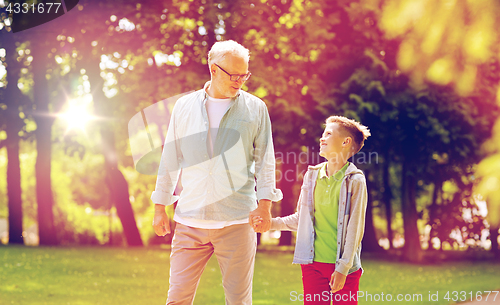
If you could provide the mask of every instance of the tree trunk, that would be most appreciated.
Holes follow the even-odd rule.
[[[213,2],[215,2],[212,0],[208,0],[206,5],[205,6],[206,10],[204,16],[206,21],[204,25],[206,29],[208,38],[207,45],[208,51],[217,41],[215,31],[215,26],[218,22],[217,9]]]
[[[101,129],[101,134],[105,156],[106,180],[108,187],[109,185],[111,199],[117,210],[117,214],[121,221],[125,237],[129,246],[142,246],[143,244],[135,219],[133,210],[130,201],[130,197],[128,183],[118,167],[116,156],[114,135],[112,129],[105,125]]]
[[[23,238],[22,234],[23,228],[23,219],[22,200],[21,196],[22,192],[20,182],[21,178],[19,154],[19,137],[15,129],[11,126],[7,126],[7,136],[6,143],[8,163],[7,166],[7,182],[8,204],[9,241],[10,244],[23,244]]]
[[[499,230],[500,229],[499,226],[490,226],[490,234],[491,246],[491,250],[494,254],[497,259],[500,259],[500,251],[498,242]]]
[[[130,202],[128,184],[124,176],[118,168],[118,164],[113,130],[113,126],[107,121],[103,121],[100,128],[102,145],[102,150],[105,160],[105,169],[106,181],[110,191],[110,198],[117,210],[118,215],[122,224],[124,234],[129,246],[142,246],[143,244],[134,216],[134,213]],[[87,62],[86,68],[89,76],[89,80],[91,85],[94,104],[96,111],[99,116],[109,118],[113,115],[111,107],[106,107],[111,101],[103,94],[103,82],[100,73],[100,58],[93,58]]]
[[[390,163],[387,155],[384,159],[383,170],[383,185],[384,189],[383,194],[383,201],[385,205],[385,212],[387,224],[386,229],[387,227],[387,237],[389,241],[389,249],[394,248],[393,242],[394,236],[393,238],[392,223],[392,207],[391,203],[392,195],[390,184],[390,173],[389,175]]]
[[[431,203],[428,209],[429,211],[429,215],[431,223],[432,224],[434,224],[434,220],[435,220],[437,216],[438,206],[438,199],[440,198],[440,194],[442,186],[442,182],[437,180],[434,184],[434,188]],[[432,244],[433,233],[433,229],[432,227],[429,233],[428,247],[428,251],[432,251],[435,250]]]
[[[135,221],[134,214],[129,198],[128,184],[121,171],[108,165],[107,168],[110,170],[107,176],[107,183],[110,188],[110,193],[123,227],[123,231],[129,246],[141,246],[143,245],[141,237]]]
[[[9,244],[23,244],[23,238],[22,234],[23,228],[22,224],[23,220],[21,178],[19,151],[19,144],[20,138],[18,133],[21,129],[22,125],[19,115],[19,106],[23,96],[17,86],[19,72],[20,68],[16,59],[17,55],[15,43],[12,33],[5,33],[5,30],[2,36],[3,45],[6,51],[7,56],[6,60],[7,68],[7,80],[8,84],[5,90],[5,105],[7,105],[6,126],[6,131],[7,135],[6,142],[7,156],[8,160],[7,167],[7,184],[8,206]]]
[[[421,262],[422,254],[420,243],[420,239],[417,224],[418,216],[416,208],[416,182],[415,177],[409,169],[408,161],[403,161],[402,176],[402,203],[404,227],[404,238],[405,242],[404,247],[404,255],[407,260],[413,263],[417,263]]]
[[[372,202],[370,199],[370,192],[368,192],[368,200],[366,213],[365,224],[365,230],[362,242],[363,251],[368,252],[380,252],[384,249],[378,244],[378,240],[376,234],[373,218],[373,207]],[[365,174],[366,178],[368,191],[375,189],[373,185],[369,178],[369,170],[365,170]]]
[[[37,158],[35,167],[36,175],[36,190],[38,209],[38,221],[40,245],[54,245],[58,244],[54,223],[53,208],[54,202],[51,184],[51,153],[52,135],[51,131],[54,119],[48,115],[50,112],[49,107],[50,99],[48,89],[48,82],[46,76],[46,72],[47,56],[49,49],[46,42],[42,39],[33,39],[35,52],[33,52],[34,94],[37,114],[35,118],[37,126],[36,133]]]

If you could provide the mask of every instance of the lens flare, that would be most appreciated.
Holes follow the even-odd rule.
[[[66,133],[72,130],[79,130],[85,132],[85,129],[89,122],[95,119],[89,110],[88,104],[80,104],[73,102],[75,101],[70,101],[69,106],[65,112],[59,114],[59,117],[65,121],[67,125]]]

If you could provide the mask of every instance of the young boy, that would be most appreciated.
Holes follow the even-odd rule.
[[[293,263],[301,264],[303,286],[304,292],[303,296],[304,304],[357,304],[357,293],[359,289],[359,281],[362,271],[360,260],[361,242],[364,233],[367,198],[366,181],[362,171],[347,160],[361,149],[370,133],[366,127],[353,120],[338,116],[331,116],[326,121],[326,126],[320,141],[320,156],[327,158],[326,162],[310,167],[304,177],[298,204],[298,211],[294,214],[284,217],[277,217],[272,219],[271,229],[297,231],[296,243]],[[261,222],[261,218],[254,216],[254,226]]]

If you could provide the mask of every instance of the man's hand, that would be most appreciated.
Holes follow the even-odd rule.
[[[272,204],[270,200],[262,199],[259,202],[258,208],[251,212],[250,211],[249,220],[249,224],[254,228],[255,232],[259,233],[263,233],[269,230],[271,226],[271,208]],[[254,219],[259,219],[260,221],[254,224]]]
[[[332,293],[336,293],[336,292],[341,290],[344,286],[346,280],[346,276],[336,271],[332,274],[330,283],[331,291]]]
[[[155,204],[155,212],[153,221],[153,225],[155,233],[159,236],[164,236],[171,233],[169,219],[165,211],[165,206],[163,205]]]

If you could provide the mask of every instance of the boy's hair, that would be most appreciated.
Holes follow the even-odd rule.
[[[249,54],[249,50],[244,47],[240,44],[232,40],[223,41],[217,42],[213,45],[208,54],[208,64],[210,68],[213,63],[217,63],[224,58],[225,54],[232,54],[240,57],[244,59],[248,63],[250,57]]]
[[[360,123],[342,116],[331,116],[326,120],[326,124],[337,123],[341,128],[345,132],[353,139],[353,155],[360,151],[363,146],[364,146],[364,142],[371,134],[368,128]]]

